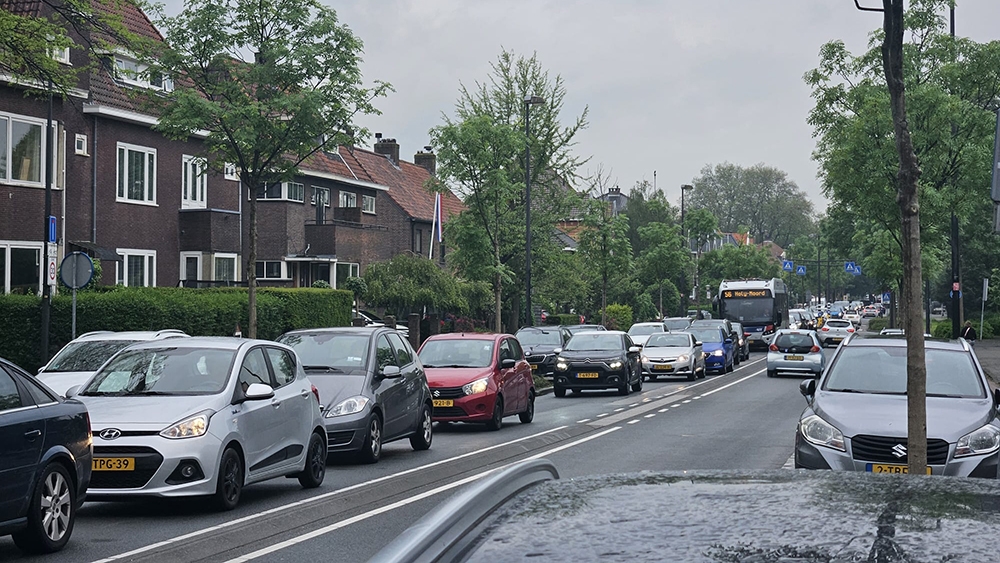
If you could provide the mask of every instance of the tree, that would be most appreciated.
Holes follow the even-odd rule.
[[[662,189],[654,189],[650,182],[643,180],[635,184],[629,193],[628,205],[624,213],[628,219],[629,225],[629,238],[636,256],[640,256],[645,249],[647,243],[642,240],[640,229],[648,225],[656,223],[671,225],[678,223],[679,210],[671,206]]]
[[[363,88],[360,68],[362,43],[347,27],[339,23],[335,12],[316,0],[187,0],[183,11],[174,18],[157,11],[157,24],[165,30],[169,46],[160,52],[151,51],[144,53],[151,66],[173,77],[178,88],[162,97],[152,97],[159,104],[160,120],[157,128],[170,138],[186,139],[203,130],[206,159],[219,173],[227,163],[236,165],[241,182],[249,192],[248,212],[249,232],[246,272],[249,289],[249,337],[256,337],[257,193],[267,185],[292,179],[301,163],[318,151],[352,143],[364,133],[355,134],[352,121],[356,115],[378,113],[371,101],[389,91],[390,85],[378,81],[372,88]]]
[[[398,315],[421,310],[425,307],[437,311],[448,310],[465,313],[469,307],[465,283],[436,265],[433,260],[413,254],[406,253],[398,255],[387,261],[369,265],[362,277],[368,289],[362,296],[366,303],[375,307],[383,307]]]
[[[744,279],[749,278],[770,279],[778,276],[780,272],[780,265],[774,260],[766,249],[752,245],[726,245],[718,249],[705,253],[700,257],[699,268],[701,283],[704,287],[717,288],[722,280]]]
[[[703,248],[711,238],[718,234],[718,223],[716,218],[707,208],[698,208],[687,214],[684,224],[689,242],[694,245],[696,256],[694,263],[693,289],[694,289],[696,308],[700,310],[701,296],[701,290],[699,274],[699,263]]]
[[[676,294],[676,287],[671,281],[679,278],[690,259],[689,254],[686,250],[679,226],[671,226],[665,223],[655,222],[639,228],[639,236],[644,247],[637,260],[640,279],[649,286],[655,287],[656,291],[658,312],[660,317],[664,316],[663,292],[665,287],[674,286],[668,290],[668,306],[677,298],[670,296],[670,289]],[[672,310],[676,307],[669,307],[665,310]]]
[[[606,319],[608,288],[611,281],[617,277],[630,276],[633,268],[631,244],[628,238],[628,222],[626,216],[613,214],[610,205],[601,199],[593,198],[587,202],[587,211],[583,221],[584,229],[580,236],[579,247],[596,278],[600,288],[601,325]],[[600,171],[593,180],[592,193],[603,194],[607,185],[607,177]]]

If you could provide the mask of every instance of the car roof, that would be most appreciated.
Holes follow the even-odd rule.
[[[519,328],[517,332],[519,333],[523,331],[547,332],[564,330],[566,328],[562,325],[546,325],[542,326],[527,326]]]
[[[513,337],[513,335],[502,333],[489,333],[467,332],[455,332],[453,333],[440,333],[429,337],[425,340],[495,340],[504,337]]]
[[[874,334],[856,333],[853,337],[843,343],[844,345],[849,346],[890,347],[907,347],[905,335],[897,334],[888,335]],[[968,346],[963,341],[940,338],[930,338],[924,337],[924,348],[947,350],[969,351]]]
[[[627,334],[623,331],[613,330],[587,330],[583,331],[579,331],[572,336],[583,335],[623,335]]]
[[[237,350],[242,347],[246,346],[263,344],[287,347],[286,345],[269,340],[253,339],[225,336],[200,336],[178,339],[173,339],[168,342],[161,340],[155,340],[140,342],[131,345],[129,349],[153,349],[167,346],[173,348],[209,348],[229,350]]]
[[[654,326],[658,325],[662,326],[663,325],[663,321],[651,321],[649,322],[643,322],[633,323],[632,325],[633,327],[638,326]]]
[[[291,330],[284,334],[307,334],[330,333],[357,334],[358,335],[370,335],[378,331],[386,331],[397,332],[393,328],[382,326],[367,326],[363,327],[329,327],[302,329]]]
[[[92,331],[79,336],[72,341],[75,342],[100,341],[121,340],[133,340],[138,341],[163,339],[168,338],[189,337],[190,336],[178,329],[165,329],[156,331]]]

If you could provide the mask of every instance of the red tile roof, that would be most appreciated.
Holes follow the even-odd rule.
[[[371,177],[352,153],[345,148],[338,147],[337,151],[332,153],[318,152],[307,159],[299,168],[304,172],[312,171],[335,175],[349,179],[354,179],[374,183],[379,183]]]
[[[41,0],[0,0],[0,8],[16,16],[31,17],[38,17],[41,12]]]
[[[96,10],[120,19],[121,23],[126,29],[134,34],[159,41],[163,41],[163,37],[149,19],[143,10],[129,0],[124,0],[120,2],[108,2],[104,0],[92,0],[91,5]],[[131,47],[128,45],[120,45],[127,49]]]
[[[425,186],[430,177],[429,172],[424,168],[409,162],[401,161],[397,167],[385,156],[368,150],[355,148],[353,154],[365,172],[375,183],[388,187],[388,194],[411,218],[432,222],[435,198],[434,193]],[[442,214],[445,223],[450,216],[458,214],[466,208],[461,200],[448,190],[442,194]],[[348,150],[341,148],[341,156]]]

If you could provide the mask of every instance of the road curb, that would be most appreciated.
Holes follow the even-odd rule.
[[[552,393],[554,389],[554,387],[550,385],[550,386],[542,388],[536,388],[535,392],[537,397],[538,396],[547,395]]]

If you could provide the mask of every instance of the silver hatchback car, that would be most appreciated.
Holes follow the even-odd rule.
[[[295,476],[304,488],[319,487],[325,476],[327,443],[317,390],[307,378],[292,348],[270,341],[229,338],[193,337],[135,344],[112,357],[74,397],[84,403],[89,411],[93,436],[93,470],[88,499],[110,499],[148,496],[159,497],[210,496],[221,510],[236,508],[244,485],[280,476]]]
[[[781,329],[775,335],[769,347],[766,361],[767,377],[776,377],[779,372],[787,372],[812,375],[818,378],[825,366],[825,357],[815,332],[802,330]]]

